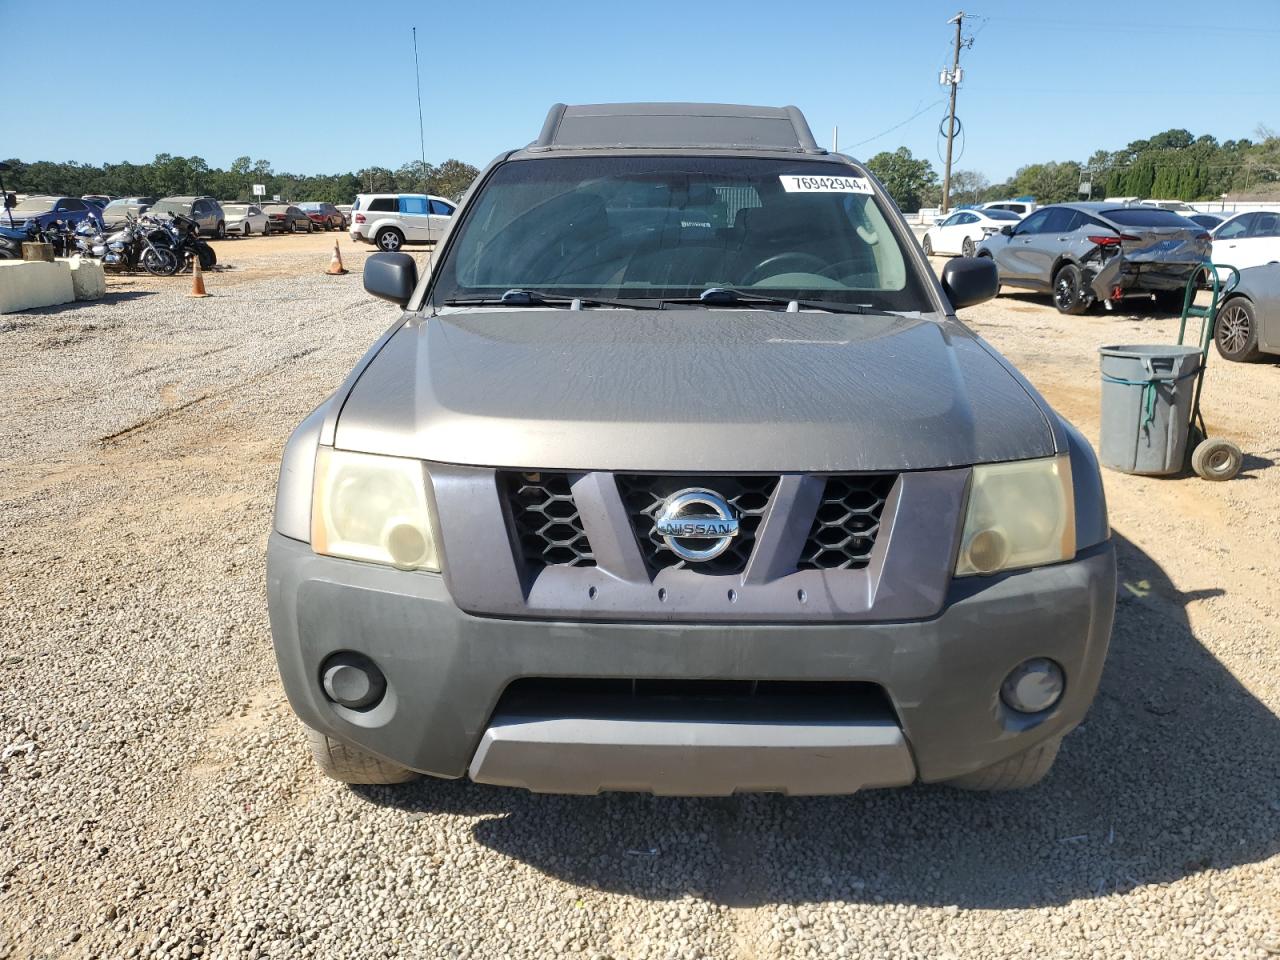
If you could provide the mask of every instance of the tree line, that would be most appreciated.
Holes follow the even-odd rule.
[[[263,184],[268,198],[277,195],[290,202],[319,201],[350,203],[357,193],[384,192],[429,193],[459,200],[479,171],[476,167],[453,158],[436,165],[413,161],[393,170],[383,167],[367,167],[356,172],[326,175],[301,175],[274,171],[269,161],[240,157],[226,169],[212,168],[199,156],[184,157],[161,153],[149,163],[110,163],[99,166],[69,162],[7,160],[10,170],[3,176],[7,190],[30,195],[81,196],[94,193],[116,196],[157,196],[207,195],[223,200],[253,200],[252,185]]]
[[[1226,194],[1255,192],[1280,181],[1280,135],[1261,125],[1252,139],[1219,141],[1211,135],[1196,136],[1181,127],[1135,141],[1116,151],[1097,150],[1085,161],[1049,161],[1021,166],[1009,180],[993,184],[978,171],[964,170],[953,171],[951,190],[952,206],[1018,196],[1033,196],[1042,204],[1082,199],[1081,184],[1091,183],[1093,199],[1114,196],[1192,201],[1215,200]],[[867,161],[867,167],[881,179],[901,209],[908,211],[941,205],[941,179],[928,159],[914,157],[905,146],[896,150],[878,153]]]

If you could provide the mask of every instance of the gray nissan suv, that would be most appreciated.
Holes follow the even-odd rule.
[[[798,109],[678,104],[553,106],[537,141],[495,159],[465,197],[426,274],[407,253],[373,254],[365,265],[365,289],[405,308],[337,390],[296,428],[284,451],[268,557],[269,616],[283,684],[324,772],[342,781],[396,783],[423,774],[571,794],[619,790],[692,795],[761,791],[823,795],[926,781],[979,789],[1023,788],[1040,780],[1096,695],[1115,606],[1115,561],[1097,463],[1089,445],[1004,358],[956,319],[955,310],[993,297],[998,279],[991,260],[953,259],[938,282],[884,188],[857,161],[819,149]]]

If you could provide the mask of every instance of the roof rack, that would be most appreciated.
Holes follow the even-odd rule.
[[[820,154],[828,152],[818,146],[802,113],[796,106],[772,107],[720,104],[660,103],[593,104],[569,106],[557,103],[551,107],[538,138],[527,149],[534,152],[612,147],[621,148],[673,148],[744,149]]]

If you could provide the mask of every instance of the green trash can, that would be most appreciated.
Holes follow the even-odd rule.
[[[1100,459],[1104,466],[1126,473],[1146,475],[1165,475],[1179,473],[1185,465],[1193,392],[1203,359],[1200,347],[1191,346],[1147,344],[1100,347],[1102,377]]]

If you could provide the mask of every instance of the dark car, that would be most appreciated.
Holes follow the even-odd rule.
[[[211,197],[174,196],[164,198],[152,205],[148,213],[161,218],[169,214],[176,214],[190,218],[198,223],[200,234],[204,237],[223,239],[226,233],[225,215],[219,202]]]
[[[305,202],[297,205],[315,224],[325,230],[344,229],[347,224],[346,218],[333,204],[325,202]]]
[[[124,223],[129,216],[137,217],[147,212],[158,199],[154,197],[125,197],[113,200],[103,208],[101,216],[107,228],[113,228]]]
[[[268,232],[311,232],[318,228],[311,218],[296,205],[280,202],[262,203],[262,208],[268,217]]]
[[[1191,220],[1203,227],[1207,230],[1211,231],[1225,221],[1225,216],[1207,213],[1188,214],[1187,219]]]
[[[40,228],[46,228],[55,221],[63,221],[69,225],[74,226],[87,218],[99,226],[103,223],[100,210],[93,204],[79,198],[56,196],[32,196],[24,199],[8,210],[0,222],[9,227],[11,215],[14,224],[19,225],[28,220],[35,221]]]
[[[1187,282],[1210,256],[1210,237],[1203,227],[1172,211],[1146,205],[1124,206],[1106,202],[1082,202],[1048,205],[981,241],[977,255],[995,259],[1001,284],[1051,293],[1058,311],[1070,314],[1084,313],[1097,301],[1113,303],[1127,297],[1153,298],[1161,309],[1180,310]]]

